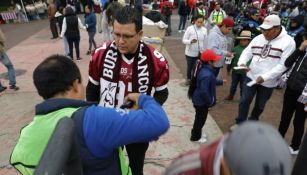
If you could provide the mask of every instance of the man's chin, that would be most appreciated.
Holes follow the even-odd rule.
[[[128,50],[119,48],[118,49],[121,54],[127,54],[128,52]]]

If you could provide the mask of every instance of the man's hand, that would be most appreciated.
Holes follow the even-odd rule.
[[[139,105],[138,101],[141,94],[139,93],[131,93],[129,94],[125,97],[124,102],[125,103],[129,101],[132,101],[133,103],[133,107],[129,109],[135,109],[135,110],[139,109],[138,103]]]
[[[257,76],[256,83],[257,84],[261,84],[265,81],[264,80],[260,75],[258,78]]]
[[[223,85],[225,85],[227,82],[227,80],[225,79],[221,80],[223,81]]]
[[[307,112],[307,104],[305,104],[304,107],[304,111]]]
[[[307,40],[304,40],[301,44],[299,48],[299,50],[304,51],[307,47]]]

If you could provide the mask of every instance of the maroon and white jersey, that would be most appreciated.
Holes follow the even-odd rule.
[[[89,81],[95,85],[100,86],[100,100],[99,105],[107,107],[111,107],[120,106],[124,101],[124,97],[129,93],[134,92],[150,94],[153,87],[157,91],[164,90],[167,86],[169,75],[168,62],[160,52],[141,42],[140,43],[139,50],[133,58],[129,60],[124,55],[119,53],[114,42],[108,45],[104,45],[96,50],[91,59],[89,67]]]

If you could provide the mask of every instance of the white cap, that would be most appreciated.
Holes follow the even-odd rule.
[[[269,29],[275,26],[279,26],[281,25],[279,16],[275,15],[270,15],[266,17],[263,22],[260,26],[260,28],[267,29]]]

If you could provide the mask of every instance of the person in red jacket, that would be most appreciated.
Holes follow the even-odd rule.
[[[161,13],[165,18],[165,20],[168,26],[166,34],[166,36],[170,36],[172,31],[171,28],[171,23],[172,7],[173,7],[171,2],[168,1],[170,0],[164,0],[164,1],[161,5]]]

